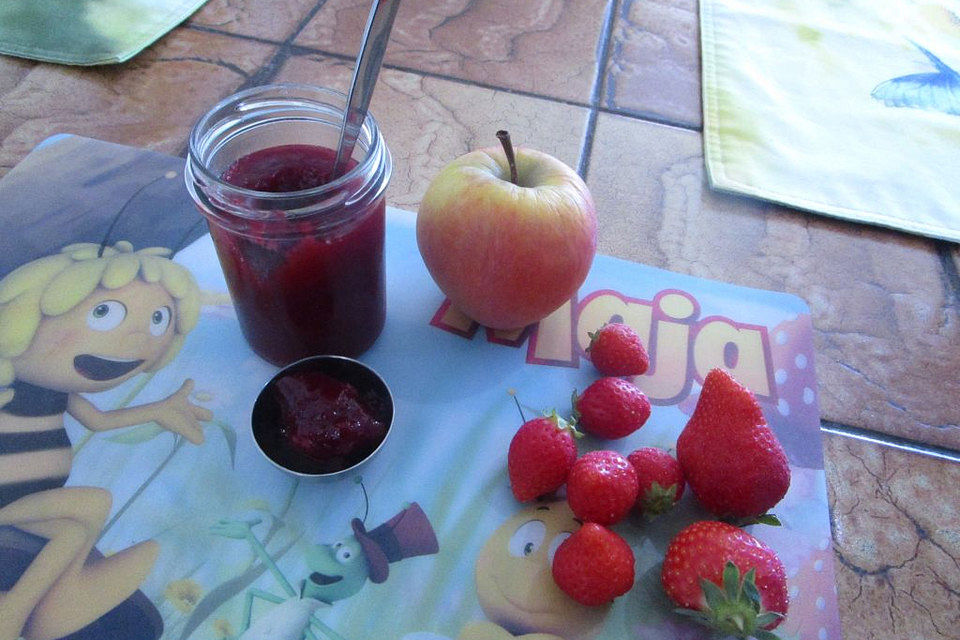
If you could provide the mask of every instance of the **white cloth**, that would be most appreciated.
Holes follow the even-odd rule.
[[[700,0],[703,65],[704,139],[707,170],[712,186],[842,218],[882,225],[928,236],[960,241],[960,58],[960,2],[909,0]]]

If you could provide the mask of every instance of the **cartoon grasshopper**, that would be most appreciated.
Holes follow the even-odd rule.
[[[253,588],[246,592],[243,614],[242,632],[238,640],[299,640],[304,637],[313,640],[345,640],[339,634],[314,616],[316,609],[356,594],[368,580],[377,583],[385,582],[389,574],[389,564],[407,558],[438,553],[439,547],[435,533],[426,515],[417,503],[412,503],[388,521],[368,532],[359,518],[351,520],[352,534],[333,544],[314,545],[306,553],[306,563],[310,573],[300,584],[298,593],[270,556],[251,528],[261,521],[221,520],[210,529],[213,534],[233,539],[246,540],[260,560],[269,570],[285,594],[278,596],[262,589]],[[251,624],[254,599],[260,599],[279,605]]]

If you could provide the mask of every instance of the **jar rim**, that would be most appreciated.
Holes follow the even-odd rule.
[[[335,192],[357,177],[369,173],[373,164],[380,154],[374,152],[384,145],[377,121],[372,114],[368,111],[361,126],[361,131],[366,130],[370,132],[369,149],[364,160],[336,179],[311,188],[285,192],[264,191],[242,187],[223,181],[221,176],[211,171],[201,159],[200,148],[202,140],[201,132],[210,127],[213,116],[233,103],[241,104],[252,97],[265,96],[275,92],[275,98],[294,98],[294,95],[282,96],[284,92],[300,91],[317,95],[325,95],[342,99],[344,107],[340,108],[335,105],[328,105],[339,111],[344,117],[348,96],[335,89],[301,83],[286,82],[260,85],[231,94],[217,103],[198,119],[191,131],[188,144],[188,163],[192,172],[199,173],[203,179],[231,191],[240,196],[268,201],[280,201],[321,195],[327,192]]]

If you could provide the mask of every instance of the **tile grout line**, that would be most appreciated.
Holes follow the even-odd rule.
[[[276,75],[292,54],[293,43],[303,30],[322,8],[327,0],[318,0],[317,4],[303,16],[291,32],[280,44],[278,49],[268,62],[242,84],[238,91],[271,81]]]
[[[600,38],[597,44],[597,60],[593,85],[591,89],[590,108],[584,133],[584,137],[578,162],[577,172],[586,183],[588,177],[598,116],[599,105],[608,63],[610,58],[612,35],[621,0],[609,0],[605,14]]]
[[[643,113],[621,108],[601,106],[597,108],[599,112],[624,117],[649,123],[669,127],[686,131],[699,132],[703,131],[702,125],[697,125],[650,114]]]
[[[255,36],[247,34],[234,33],[222,30],[217,28],[199,24],[188,23],[183,25],[184,29],[215,35],[264,44],[280,46],[284,42],[267,38]]]
[[[188,24],[186,28],[227,36],[234,38],[256,41],[260,43],[278,45],[277,50],[270,59],[230,92],[231,94],[269,82],[273,79],[291,55],[294,40],[324,6],[327,0],[318,0],[317,4],[301,18],[289,35],[281,42],[274,41],[223,32],[207,27],[201,27]],[[189,138],[179,152],[179,157],[186,157],[189,151]]]
[[[960,451],[955,451],[942,447],[923,443],[896,436],[873,431],[868,429],[822,420],[821,425],[821,431],[827,433],[871,443],[949,462],[960,463]]]
[[[452,82],[457,84],[507,93],[518,96],[532,98],[569,106],[587,109],[593,109],[590,103],[487,83],[470,80],[442,73],[429,71],[396,64],[384,63],[382,68]],[[668,118],[621,108],[603,106],[598,104],[595,108],[598,113],[616,115],[636,120],[683,130],[698,132],[702,131],[702,126]],[[241,34],[236,34],[209,27],[198,25],[185,25],[185,28],[212,34],[270,45],[283,46],[283,42]],[[289,43],[290,55],[320,55],[352,63],[355,58],[348,55],[308,46]]]
[[[390,70],[413,74],[428,78],[444,80],[458,84],[512,94],[518,96],[534,98],[580,108],[590,109],[590,103],[552,96],[481,82],[456,77],[441,73],[388,63],[383,63],[382,68]],[[350,62],[353,62],[354,58],[348,55],[307,46],[293,44],[291,48],[293,55],[302,55],[315,54]]]

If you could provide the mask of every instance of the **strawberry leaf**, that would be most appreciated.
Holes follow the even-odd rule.
[[[560,431],[567,431],[576,439],[584,438],[584,434],[576,428],[575,421],[568,421],[564,419],[554,410],[550,410],[549,412],[544,412],[544,416],[548,418]]]
[[[782,523],[776,515],[771,513],[765,513],[760,515],[741,518],[736,518],[724,519],[731,524],[740,528],[761,524],[771,526],[782,526]]]
[[[775,612],[765,612],[756,617],[756,622],[758,628],[764,628],[784,617],[780,614]]]
[[[761,608],[761,598],[755,583],[755,569],[751,568],[744,577],[742,588],[743,592],[751,603],[753,604],[758,612]]]
[[[599,330],[595,332],[588,332],[588,336],[590,340],[585,352],[590,352],[596,339],[599,334]]]
[[[701,625],[710,626],[712,623],[712,618],[702,612],[695,610],[683,608],[678,608],[673,610],[677,614],[695,621]]]
[[[677,485],[673,484],[665,488],[657,482],[653,481],[641,500],[641,505],[643,513],[649,518],[655,517],[670,510],[675,504]]]
[[[778,517],[774,514],[770,513],[766,513],[756,518],[755,524],[762,524],[772,526],[782,526],[782,524]]]
[[[754,637],[758,640],[781,640],[781,638],[776,634],[770,631],[764,630],[760,630],[754,633]]]
[[[701,579],[701,585],[705,599],[707,603],[707,607],[712,610],[717,610],[722,608],[727,598],[723,590],[711,581],[705,579]]]
[[[740,572],[736,565],[732,562],[728,561],[725,566],[722,576],[722,581],[726,594],[727,600],[736,600],[740,594]]]
[[[755,583],[756,577],[755,569],[748,570],[741,581],[740,571],[735,563],[728,561],[724,567],[722,575],[722,587],[706,579],[700,579],[703,597],[703,604],[699,616],[683,614],[717,631],[722,635],[744,639],[752,637],[769,639],[774,636],[761,635],[768,633],[764,628],[782,618],[781,613],[764,611],[759,592]]]
[[[576,389],[574,389],[571,396],[571,403],[572,407],[571,418],[571,422],[574,424],[578,423],[581,415],[577,408],[577,403],[579,399],[579,396]]]

